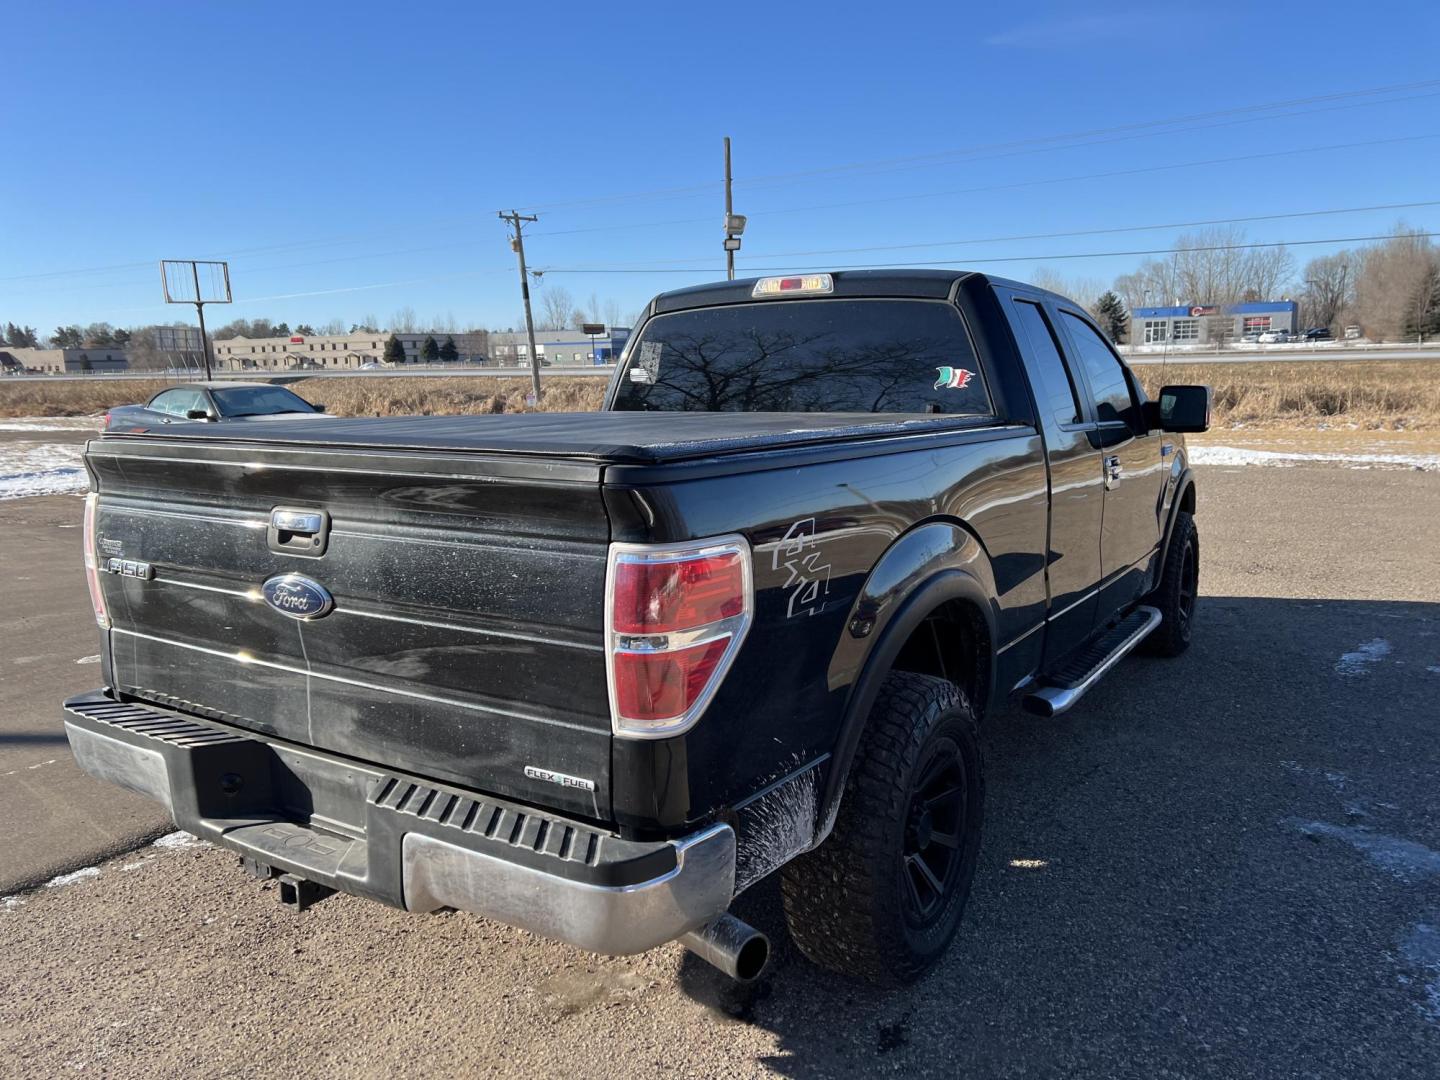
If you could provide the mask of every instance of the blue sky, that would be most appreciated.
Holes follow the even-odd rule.
[[[1440,13],[1432,3],[1131,4],[883,5],[821,2],[770,5],[375,3],[135,3],[12,4],[0,102],[0,318],[38,326],[104,320],[127,326],[186,317],[159,302],[159,257],[229,257],[237,304],[212,314],[316,322],[389,316],[403,306],[464,325],[512,326],[520,310],[514,264],[496,208],[531,207],[542,219],[526,233],[531,266],[550,269],[540,285],[635,311],[655,292],[721,276],[721,136],[735,139],[736,210],[751,215],[739,269],[900,262],[968,263],[1022,279],[1043,265],[1069,277],[1108,279],[1133,267],[1138,255],[1045,262],[1039,256],[1167,248],[1180,229],[1019,239],[1024,236],[1440,200],[1440,73],[1433,60]],[[1440,229],[1440,206],[1258,221],[1243,226],[1253,241],[1297,241],[1381,234],[1397,220]],[[1330,247],[1295,247],[1301,261]]]

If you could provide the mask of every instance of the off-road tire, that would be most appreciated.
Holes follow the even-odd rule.
[[[1190,646],[1198,598],[1199,542],[1193,515],[1181,510],[1177,515],[1160,582],[1146,602],[1158,609],[1162,617],[1161,624],[1142,642],[1142,650],[1152,656],[1177,657]]]
[[[836,972],[890,986],[907,984],[923,976],[943,955],[958,928],[974,874],[983,817],[983,761],[975,715],[963,692],[948,680],[896,671],[887,677],[875,702],[849,772],[834,829],[818,848],[791,861],[782,872],[782,896],[790,935],[802,952],[814,963]],[[915,923],[916,887],[905,879],[914,871],[906,852],[916,844],[916,805],[926,823],[922,856],[932,842],[941,844],[934,853],[960,860],[944,874],[949,890],[934,893],[934,919],[929,925]],[[964,788],[951,819],[953,831],[943,833],[943,840],[959,839],[955,847],[941,841],[942,833],[931,831],[928,806],[914,790],[943,758],[956,762],[938,782]]]

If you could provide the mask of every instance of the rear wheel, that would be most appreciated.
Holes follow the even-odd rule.
[[[1162,623],[1144,642],[1145,650],[1153,655],[1168,657],[1178,656],[1189,648],[1198,597],[1198,574],[1199,554],[1198,533],[1191,513],[1180,511],[1177,516],[1160,584],[1147,600],[1162,614]]]
[[[895,671],[885,681],[855,755],[833,832],[819,848],[790,862],[783,871],[782,890],[790,936],[812,961],[834,971],[893,986],[918,979],[940,959],[958,928],[974,874],[983,817],[983,769],[977,726],[970,704],[955,684],[925,675]]]

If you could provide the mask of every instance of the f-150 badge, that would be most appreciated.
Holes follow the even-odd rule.
[[[947,366],[937,366],[938,377],[934,385],[933,389],[962,389],[966,387],[973,377],[973,372],[966,369]]]
[[[268,579],[261,587],[261,594],[268,605],[282,614],[300,620],[314,620],[327,615],[334,607],[334,599],[325,587],[310,578],[295,574],[287,574]]]

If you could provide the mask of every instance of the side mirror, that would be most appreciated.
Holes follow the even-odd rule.
[[[186,418],[190,420],[211,420],[211,415],[207,410],[201,409],[191,409],[186,412]]]
[[[1202,385],[1169,385],[1162,388],[1159,394],[1159,400],[1146,403],[1146,419],[1148,427],[1172,433],[1197,433],[1207,431],[1210,425],[1212,394],[1210,387]]]
[[[326,406],[323,404],[319,404],[311,403],[311,406],[315,412],[322,413],[326,413]]]

